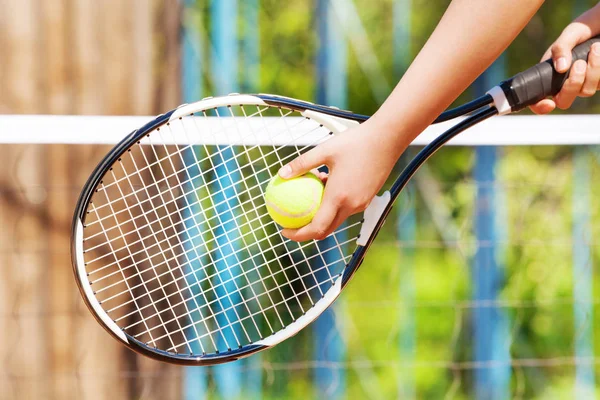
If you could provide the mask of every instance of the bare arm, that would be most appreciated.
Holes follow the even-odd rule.
[[[311,224],[297,230],[284,230],[283,234],[296,241],[325,238],[350,215],[364,210],[372,198],[381,188],[398,158],[410,143],[486,69],[516,37],[542,4],[544,0],[453,0],[442,19],[428,41],[395,89],[373,117],[366,122],[328,141],[299,157],[280,170],[280,174],[284,179],[300,175],[323,164],[327,165],[330,171],[322,204]]]
[[[542,4],[544,0],[453,0],[433,34],[389,97],[374,116],[374,120],[381,125],[386,135],[394,136],[400,143],[399,147],[403,149],[458,97],[509,45],[525,26]]]

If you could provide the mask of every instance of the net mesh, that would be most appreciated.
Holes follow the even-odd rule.
[[[351,219],[325,241],[298,243],[284,239],[267,211],[264,198],[266,185],[283,165],[329,137],[331,133],[318,123],[291,110],[261,106],[230,106],[205,111],[177,119],[152,131],[123,153],[101,180],[88,206],[83,235],[85,268],[96,297],[111,319],[128,334],[152,347],[174,353],[211,354],[240,348],[272,335],[294,322],[322,298],[342,272],[354,249],[359,227],[358,217]]]
[[[594,398],[600,370],[598,309],[600,305],[598,271],[600,256],[597,240],[600,225],[599,148],[583,143],[568,145],[573,134],[592,136],[595,116],[579,117],[501,117],[473,130],[478,141],[441,149],[417,175],[389,217],[359,272],[330,311],[296,336],[271,349],[227,366],[191,369],[154,362],[123,347],[98,326],[81,300],[70,269],[69,240],[72,214],[78,194],[88,175],[113,145],[64,144],[62,134],[89,144],[105,140],[104,119],[82,117],[62,126],[63,118],[19,124],[19,130],[6,130],[5,117],[0,117],[0,140],[28,137],[28,144],[3,144],[0,149],[3,165],[0,183],[0,356],[0,398],[51,398],[57,387],[69,395],[54,398],[183,398],[186,393],[203,393],[206,398],[223,398],[228,385],[237,385],[245,397],[312,398],[317,393],[344,393],[347,398],[467,398],[474,395],[476,377],[490,372],[503,381],[509,398],[574,398]],[[493,317],[489,334],[494,352],[487,356],[476,353],[475,327],[488,315]],[[476,175],[481,149],[497,145],[494,164],[495,176]],[[494,297],[476,296],[476,289],[491,270],[496,272]],[[496,235],[484,237],[476,224],[485,209],[496,223]],[[545,146],[516,146],[503,143],[503,130],[520,142],[554,144]],[[114,127],[124,135],[141,122],[125,118]],[[480,258],[482,249],[493,249],[496,269],[489,259]],[[57,143],[50,145],[49,130],[60,125],[52,136]],[[143,149],[147,157],[155,157],[148,143]],[[401,160],[392,175],[398,173],[406,160]],[[202,145],[195,153],[202,157]],[[175,214],[181,220],[189,214]],[[165,142],[170,133],[162,132]]]

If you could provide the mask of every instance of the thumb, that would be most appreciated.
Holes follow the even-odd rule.
[[[327,146],[324,143],[299,156],[279,169],[278,173],[281,178],[289,179],[306,173],[325,164],[329,158]]]
[[[554,110],[556,107],[556,105],[554,101],[549,99],[544,99],[531,106],[530,105],[530,109],[536,114],[541,115],[547,114]]]
[[[567,72],[571,65],[572,61],[572,51],[575,46],[589,38],[585,30],[581,29],[578,25],[572,24],[565,29],[551,47],[550,49],[555,69],[561,73]]]

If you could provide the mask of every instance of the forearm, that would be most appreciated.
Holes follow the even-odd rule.
[[[453,0],[442,19],[424,47],[394,90],[372,119],[377,131],[401,153],[412,140],[419,134],[441,113],[503,52],[525,26],[542,4],[544,0]]]
[[[581,31],[587,33],[590,37],[600,32],[600,1],[597,5],[590,9],[574,20],[574,24],[581,24],[583,29]]]

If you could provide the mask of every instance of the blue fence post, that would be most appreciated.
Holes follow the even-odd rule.
[[[574,154],[573,221],[573,302],[575,342],[575,358],[589,358],[594,356],[594,312],[593,289],[593,261],[591,247],[591,232],[590,228],[591,218],[589,210],[592,206],[590,188],[591,182],[590,175],[589,154],[586,148],[577,147]],[[575,368],[575,399],[586,399],[595,397],[595,363],[577,362]],[[573,14],[575,18],[588,9],[588,2],[584,0],[575,0]]]
[[[499,156],[497,148],[492,146],[482,146],[475,149],[476,157],[474,173],[477,188],[475,226],[477,241],[477,249],[472,270],[473,276],[473,299],[476,304],[473,311],[474,361],[484,365],[474,370],[474,386],[475,394],[478,399],[509,399],[511,373],[509,343],[509,329],[506,313],[494,304],[502,287],[504,276],[501,258],[502,250],[499,244],[504,242],[500,236],[506,230],[501,225],[506,218],[499,218],[498,213],[503,211],[502,191],[496,178],[496,168]],[[479,95],[504,77],[503,69],[504,55],[475,83]]]
[[[405,190],[398,216],[398,235],[401,245],[400,273],[399,296],[399,321],[400,325],[399,334],[399,350],[400,364],[408,364],[407,368],[399,367],[398,384],[398,399],[416,399],[415,377],[414,368],[410,363],[415,360],[416,344],[416,336],[415,332],[416,326],[414,311],[415,289],[414,274],[415,260],[416,220],[415,199],[416,194],[414,186],[410,183]]]
[[[242,64],[244,67],[241,84],[241,89],[243,93],[255,93],[260,92],[260,57],[259,12],[259,0],[245,0],[240,3],[240,15],[242,19],[242,37],[241,48]],[[247,398],[252,399],[260,399],[262,396],[262,353],[257,353],[246,360],[247,369],[246,367],[245,381]]]
[[[199,30],[201,22],[198,11],[195,7],[195,0],[183,0],[182,43],[182,82],[182,103],[189,103],[202,98],[203,87],[202,76],[202,42],[200,38]],[[205,398],[207,386],[206,368],[200,367],[186,367],[184,371],[183,387],[184,397],[187,400],[200,400]],[[189,162],[194,162],[193,157]],[[192,209],[186,211],[192,213]],[[188,252],[192,249],[186,249]]]
[[[238,5],[237,0],[211,0],[211,15],[212,71],[211,75],[216,93],[212,93],[216,96],[224,95],[238,91],[238,39],[237,35],[238,29],[237,17]]]
[[[237,0],[212,0],[210,9],[211,17],[211,35],[212,49],[211,56],[212,78],[215,90],[214,95],[224,95],[238,91],[238,40],[237,33],[238,22],[237,17],[238,5]],[[214,367],[214,377],[220,397],[226,399],[240,398],[242,394],[242,371],[244,360],[221,365]],[[223,232],[219,227],[214,234],[221,237],[216,242],[218,247],[216,267],[219,272],[215,286],[231,277],[228,267],[235,264],[235,244],[230,243],[230,233]],[[217,178],[216,189],[222,194],[223,198],[235,198],[235,193],[230,197],[223,192],[227,186],[233,193],[235,189],[233,182],[237,179],[233,176],[229,176],[229,172],[235,169],[232,149],[224,149],[215,161]],[[220,201],[215,197],[216,202],[222,204],[215,209],[221,223],[235,219],[232,209],[235,205],[230,201]],[[235,297],[240,295],[235,288],[229,285],[220,285],[217,294],[220,298],[227,294],[230,300],[221,306],[226,309],[229,303],[235,301]],[[222,339],[235,344],[240,334],[232,327],[226,331],[227,335]],[[225,312],[220,314],[219,324],[223,326],[230,323],[231,313]]]
[[[573,305],[575,342],[575,356],[578,360],[594,357],[593,333],[594,321],[593,296],[593,263],[590,245],[591,236],[590,223],[591,196],[590,191],[591,180],[590,176],[589,153],[585,147],[577,147],[574,153],[573,190],[573,292],[574,301]],[[595,397],[595,378],[594,363],[576,362],[575,389],[575,399],[588,399]]]
[[[259,0],[245,0],[240,4],[240,9],[243,20],[243,26],[244,30],[242,40],[242,53],[244,69],[243,74],[243,79],[241,83],[243,93],[254,93],[260,90],[260,57],[259,12]]]
[[[317,102],[321,104],[332,105],[343,108],[347,107],[347,45],[333,11],[333,7],[328,0],[317,0],[317,10],[316,14],[318,34],[320,39],[316,60],[317,68]],[[335,325],[335,310],[338,308],[334,305],[321,315],[315,322],[313,326],[314,338],[314,358],[320,364],[329,362],[334,363],[344,362],[346,355],[345,345]],[[314,380],[318,398],[325,398],[332,400],[343,398],[345,391],[345,369],[332,366],[317,365],[314,370]],[[333,247],[335,239],[330,237],[319,244],[326,249]],[[342,237],[338,235],[338,240]],[[323,260],[328,263],[328,259]]]
[[[404,74],[410,63],[411,59],[411,49],[410,45],[411,41],[411,20],[412,0],[395,0],[393,4],[393,29],[394,73],[396,78],[400,78]]]
[[[414,369],[411,365],[415,358],[416,344],[414,305],[415,296],[414,277],[414,264],[416,232],[415,188],[412,181],[407,187],[404,193],[397,221],[398,237],[402,246],[400,250],[401,254],[400,262],[399,305],[398,315],[399,321],[399,358],[401,366],[398,370],[398,399],[416,399],[415,377]],[[410,64],[411,56],[410,37],[412,0],[395,0],[393,4],[393,47],[394,75],[399,80]],[[402,364],[410,366],[403,369]]]

